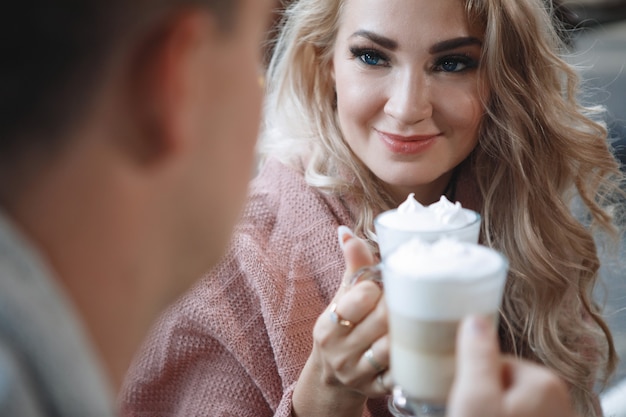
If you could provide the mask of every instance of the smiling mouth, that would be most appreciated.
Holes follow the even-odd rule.
[[[379,131],[377,130],[379,137],[384,145],[393,153],[409,155],[412,154],[418,154],[425,151],[432,146],[441,135],[441,133],[421,135],[413,135],[409,136],[397,135]]]

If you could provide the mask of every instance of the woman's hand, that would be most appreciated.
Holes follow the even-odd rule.
[[[349,283],[352,276],[362,267],[374,265],[374,258],[364,242],[357,238],[346,227],[340,227],[338,232],[346,263],[346,270],[342,286],[335,296],[330,305],[318,319],[313,331],[314,344],[312,352],[298,381],[293,398],[294,416],[347,416],[351,415],[360,416],[367,397],[379,397],[387,394],[390,377],[387,369],[389,362],[389,343],[387,335],[387,314],[382,291],[377,283],[370,281],[364,281],[351,286]]]
[[[554,374],[547,369],[536,364],[501,355],[493,324],[487,319],[475,317],[464,320],[460,330],[457,345],[457,368],[454,385],[448,404],[448,417],[574,417],[570,398],[566,385]]]

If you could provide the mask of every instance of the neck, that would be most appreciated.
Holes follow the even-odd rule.
[[[97,354],[99,354],[112,387],[117,391],[133,355],[149,327],[156,307],[149,301],[160,298],[150,293],[150,286],[142,285],[151,279],[158,280],[163,273],[154,260],[146,263],[145,239],[150,239],[146,222],[142,218],[138,196],[133,196],[133,187],[119,187],[122,178],[115,171],[99,169],[98,157],[79,152],[64,156],[61,161],[34,182],[6,209],[9,213],[39,248],[55,272],[56,277],[71,299]],[[151,270],[140,269],[137,265],[154,265]]]

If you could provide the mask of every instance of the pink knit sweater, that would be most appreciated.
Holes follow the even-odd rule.
[[[327,306],[340,285],[344,269],[344,261],[337,241],[336,230],[339,225],[353,226],[348,210],[339,199],[323,195],[306,184],[301,174],[275,161],[269,161],[252,184],[249,202],[234,236],[231,248],[218,266],[163,315],[144,345],[128,375],[120,400],[123,415],[141,417],[178,416],[235,416],[239,417],[290,416],[293,388],[313,346],[312,331],[315,321]],[[369,401],[363,416],[389,416],[384,399]]]

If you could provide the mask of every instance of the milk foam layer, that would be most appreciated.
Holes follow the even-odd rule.
[[[389,255],[386,261],[386,265],[395,272],[414,279],[443,279],[462,280],[479,279],[492,274],[500,269],[502,265],[501,256],[489,249],[481,245],[465,243],[454,239],[444,237],[432,243],[428,243],[418,238],[414,238],[400,246],[396,251]]]
[[[492,249],[472,243],[463,242],[453,239],[443,238],[433,243],[427,243],[418,239],[413,239],[403,244],[386,258],[382,267],[386,298],[388,307],[395,312],[408,316],[428,320],[456,320],[472,313],[490,314],[497,310],[500,303],[508,266],[506,259]]]
[[[415,199],[412,192],[406,200],[395,210],[390,210],[382,215],[379,220],[381,224],[387,227],[401,230],[416,231],[448,230],[461,228],[477,221],[477,214],[470,210],[464,209],[459,202],[453,203],[448,200],[445,196],[441,196],[439,201],[428,206],[424,206]]]

